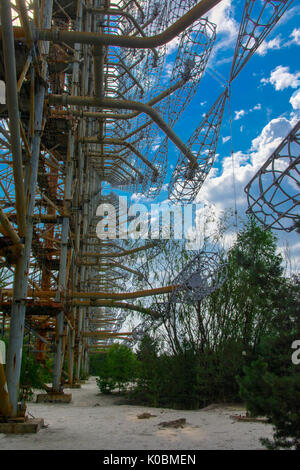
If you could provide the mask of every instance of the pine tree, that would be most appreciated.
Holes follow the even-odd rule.
[[[293,285],[285,285],[285,296],[281,290],[282,306],[281,311],[273,325],[272,331],[267,336],[263,337],[258,347],[259,358],[248,366],[244,367],[244,376],[238,378],[241,396],[245,401],[248,409],[252,415],[263,415],[269,418],[275,429],[272,441],[267,439],[261,439],[268,449],[279,449],[286,448],[300,450],[300,364],[293,364],[292,359],[293,350],[291,346],[295,339],[300,339],[300,312],[299,289],[299,279],[294,279]]]

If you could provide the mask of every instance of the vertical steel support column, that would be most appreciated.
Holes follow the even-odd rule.
[[[62,225],[61,248],[58,289],[55,300],[60,301],[60,292],[65,292],[67,285],[67,259],[68,251],[69,229],[69,215],[63,217]],[[63,345],[64,329],[64,312],[61,311],[56,318],[58,329],[58,341],[56,347],[56,351],[53,372],[53,387],[54,391],[60,391],[60,387],[61,375],[64,351]],[[66,164],[65,200],[65,211],[69,211],[71,203],[71,195],[73,171],[74,147],[74,136],[70,129],[68,139],[68,158]]]
[[[83,181],[84,171],[84,156],[82,150],[82,145],[78,143],[76,151],[77,153],[78,164],[76,169],[77,185],[74,197],[74,204],[77,209],[75,213],[75,236],[74,245],[75,252],[76,256],[80,252],[82,210],[78,211],[82,204]],[[72,313],[74,324],[74,330],[70,331],[69,344],[69,380],[72,384],[74,380],[74,363],[76,371],[77,365],[78,350],[75,355],[76,333],[76,325],[78,329],[78,325],[76,319],[78,312],[78,307],[74,307]],[[75,49],[72,79],[72,92],[76,96],[80,95],[80,86],[79,65],[83,46],[80,44],[75,44],[74,49]],[[82,32],[83,12],[82,0],[78,0],[77,7],[77,29]],[[79,137],[85,135],[85,124],[84,120],[80,120],[79,125]],[[75,271],[74,278],[76,287],[78,286],[79,280],[79,268],[75,264]]]
[[[83,370],[86,377],[88,374],[88,365],[89,357],[88,350],[89,338],[86,337],[85,340],[84,358],[83,365]],[[85,321],[85,326],[84,331],[88,332],[88,316],[86,316]]]
[[[17,88],[16,66],[13,29],[11,12],[10,1],[6,0],[2,0],[0,4],[1,12],[3,51],[5,70],[5,74],[6,90],[10,132],[11,138],[11,148],[13,160],[13,169],[15,190],[17,217],[19,235],[23,237],[25,234],[25,212],[26,214],[23,172],[21,141],[19,119],[19,110]]]
[[[69,384],[73,384],[74,366],[74,356],[75,336],[75,328],[72,330],[70,327],[68,330],[68,378]]]
[[[86,181],[84,181],[85,173],[85,168],[84,153],[82,149],[82,144],[78,143],[78,169],[78,180],[77,182],[78,188],[75,194],[75,206],[82,209],[76,213],[77,223],[75,226],[75,249],[76,255],[79,253],[81,245],[81,241],[83,217],[84,195]],[[75,44],[76,58],[74,65],[73,71],[74,95],[80,95],[80,87],[84,93],[88,94],[88,68],[90,60],[86,55],[87,46],[83,46],[80,44]],[[72,336],[73,352],[75,348],[75,356],[74,360],[75,366],[75,382],[79,382],[80,378],[80,352],[81,310],[80,306],[74,309],[74,323],[76,327],[72,332]],[[82,1],[78,0],[77,10],[78,22],[78,31],[83,29],[82,23],[83,25]],[[82,74],[81,75],[81,82],[79,82],[79,67],[80,53],[84,47],[85,49],[85,57]],[[86,131],[86,124],[85,120],[80,120],[79,125],[79,137],[84,136]],[[75,283],[76,287],[79,287],[82,267],[81,268],[77,266],[76,268]]]
[[[75,378],[76,382],[80,382],[81,361],[82,353],[82,339],[81,337],[82,327],[83,309],[79,307],[78,312],[78,318],[77,325],[78,323],[77,336],[77,346],[78,348],[76,360],[76,365]]]

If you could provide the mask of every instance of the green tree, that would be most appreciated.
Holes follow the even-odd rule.
[[[136,374],[136,357],[132,350],[124,345],[114,344],[109,350],[103,362],[103,366],[98,378],[97,381],[100,391],[108,393],[112,391],[117,385],[120,391],[126,389],[129,384],[135,380]]]
[[[276,239],[271,232],[263,230],[251,217],[245,226],[238,234],[236,243],[228,254],[228,280],[209,300],[209,312],[222,317],[225,321],[222,331],[222,337],[234,337],[241,341],[245,350],[253,350],[261,337],[278,313],[279,299],[278,293],[281,288],[283,276],[282,257],[276,253]]]
[[[32,349],[31,338],[29,335],[25,335],[24,340],[24,345],[22,353],[22,361],[20,377],[20,390],[24,389],[27,395],[28,399],[32,398],[33,394],[33,389],[43,389],[45,383],[51,382],[52,378],[51,370],[52,368],[52,359],[48,359],[44,362],[40,362],[36,360],[36,356]],[[6,351],[8,346],[8,332],[6,332],[6,336],[2,338],[6,345]]]
[[[140,343],[136,355],[138,363],[137,374],[137,385],[133,391],[132,396],[141,403],[148,404],[152,406],[158,406],[160,401],[160,392],[163,380],[163,373],[158,355],[159,347],[158,341],[155,341],[149,334],[145,334]]]
[[[300,339],[300,312],[299,289],[299,279],[294,279],[293,285],[285,286],[286,291],[284,296],[281,288],[282,307],[281,312],[271,326],[271,332],[263,336],[257,348],[258,359],[244,367],[244,375],[239,377],[240,394],[251,414],[255,416],[260,415],[266,416],[275,427],[273,441],[266,439],[261,439],[268,449],[286,448],[300,450],[300,365],[292,362],[292,351],[291,346],[294,341]]]
[[[103,368],[103,363],[105,362],[106,358],[106,353],[104,352],[102,353],[91,353],[89,357],[90,362],[89,363],[89,371],[91,376],[98,376],[100,375]]]
[[[164,405],[190,407],[204,406],[212,401],[228,401],[239,400],[239,388],[236,377],[242,374],[243,365],[257,359],[257,348],[263,337],[274,331],[273,324],[284,306],[283,302],[286,282],[283,276],[282,261],[281,256],[276,253],[276,239],[270,231],[265,231],[250,218],[238,234],[237,239],[227,255],[228,276],[223,285],[211,295],[194,304],[179,303],[168,305],[166,297],[160,296],[149,300],[151,310],[159,312],[159,320],[152,319],[156,334],[164,343],[163,347],[158,346],[152,356],[144,355],[141,366],[146,380],[139,380],[139,391],[141,395],[144,387],[145,396],[154,395],[153,403],[161,403],[164,399]],[[163,246],[162,254],[154,260],[148,260],[148,270],[145,277],[152,287],[155,282],[168,285],[185,264],[194,255],[185,249],[182,243],[170,241]],[[152,269],[156,275],[151,276]]]

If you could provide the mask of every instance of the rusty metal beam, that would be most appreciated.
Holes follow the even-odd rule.
[[[77,43],[94,45],[117,46],[131,48],[150,49],[161,46],[169,42],[181,33],[198,19],[209,12],[212,8],[218,4],[222,0],[203,0],[198,4],[196,5],[176,22],[160,34],[150,37],[141,37],[131,36],[131,37],[100,34],[95,33],[57,30],[49,30],[41,29],[36,31],[39,39],[56,42],[63,42],[71,44]]]
[[[145,113],[151,117],[151,118],[177,147],[189,160],[193,167],[198,168],[198,161],[190,150],[181,140],[169,125],[164,120],[160,115],[157,110],[146,104],[140,102],[128,100],[122,100],[106,98],[97,98],[85,96],[79,96],[57,95],[51,94],[53,95],[49,95],[49,104],[56,104],[66,106],[65,105],[98,107],[116,109],[125,109],[137,111]]]

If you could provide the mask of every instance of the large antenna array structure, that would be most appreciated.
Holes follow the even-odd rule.
[[[194,96],[204,71],[215,40],[215,26],[207,18],[207,14],[221,0],[163,0],[159,2],[146,0],[59,0],[15,1],[1,0],[0,80],[5,84],[5,102],[0,105],[1,160],[0,167],[0,252],[5,273],[5,285],[1,292],[1,318],[4,331],[9,328],[9,340],[6,369],[9,400],[5,396],[6,410],[0,409],[0,415],[20,418],[19,383],[24,333],[34,335],[38,361],[45,362],[50,353],[54,359],[52,388],[48,393],[57,398],[65,381],[71,386],[79,383],[81,375],[88,371],[89,350],[103,351],[114,338],[130,340],[130,332],[120,331],[123,311],[135,311],[151,315],[150,310],[133,301],[139,298],[172,292],[173,285],[145,291],[128,291],[131,276],[142,276],[139,266],[132,265],[131,256],[149,249],[157,254],[159,247],[144,241],[101,240],[96,236],[97,208],[100,203],[109,203],[116,207],[118,225],[121,219],[115,195],[105,196],[103,190],[105,184],[155,197],[161,189],[166,174],[169,140],[180,152],[180,161],[187,179],[192,198],[199,188],[200,170],[204,160],[200,155],[204,145],[208,145],[210,164],[202,166],[206,175],[212,165],[223,103],[219,106],[219,114],[208,113],[208,122],[186,145],[172,128]],[[277,11],[262,28],[267,34],[291,2],[276,0],[263,3]],[[210,139],[200,140],[204,128],[209,129]],[[259,2],[246,2],[245,10],[250,11],[250,6]],[[172,46],[177,50],[176,54],[169,53]]]
[[[18,401],[23,339],[29,330],[35,339],[38,360],[44,362],[50,353],[54,360],[52,389],[47,394],[57,397],[61,392],[63,382],[78,384],[82,374],[87,372],[89,351],[103,351],[115,338],[127,340],[132,333],[121,331],[123,312],[129,310],[150,313],[131,299],[168,292],[168,288],[138,292],[127,292],[131,276],[142,276],[139,267],[131,263],[132,256],[147,250],[157,253],[158,247],[144,241],[100,240],[96,237],[97,207],[102,203],[109,203],[116,208],[118,225],[122,217],[114,194],[104,195],[102,188],[105,182],[119,189],[141,190],[152,195],[159,193],[166,170],[167,148],[169,140],[193,162],[194,156],[171,127],[190,101],[200,81],[215,39],[215,26],[204,17],[221,0],[168,0],[157,2],[132,0],[111,2],[107,0],[39,0],[35,2],[2,0],[1,5],[1,46],[0,79],[4,82],[6,99],[0,109],[1,129],[0,247],[3,265],[7,272],[6,285],[1,293],[2,323],[10,332],[6,370],[11,410],[4,412],[12,417],[21,416]],[[163,76],[168,59],[167,45],[173,38],[176,51],[174,63],[169,64],[170,75]],[[157,140],[159,151],[153,150],[153,140]]]
[[[253,214],[266,229],[270,228],[289,232],[295,229],[295,223],[299,216],[300,194],[300,155],[299,151],[300,145],[300,120],[290,132],[283,140],[275,151],[270,155],[266,161],[246,186],[245,191],[247,195],[248,205],[248,213]]]
[[[188,203],[192,202],[198,194],[207,176],[215,161],[216,149],[225,107],[226,99],[230,99],[230,90],[232,81],[236,78],[242,69],[277,23],[288,8],[289,8],[293,0],[273,0],[265,1],[261,3],[254,0],[246,0],[236,44],[228,85],[217,99],[190,138],[188,142],[197,161],[197,165],[191,166],[183,153],[180,154],[178,161],[172,175],[169,187],[169,199],[175,202],[183,200]]]

